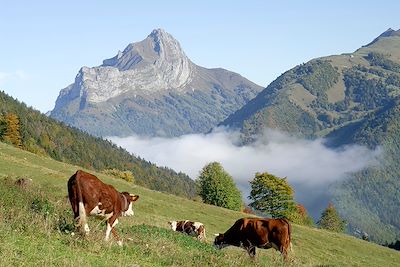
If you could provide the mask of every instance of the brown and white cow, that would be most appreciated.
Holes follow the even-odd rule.
[[[243,218],[236,221],[232,227],[223,234],[219,234],[215,239],[214,246],[220,249],[230,245],[244,248],[252,258],[256,253],[256,248],[268,249],[272,247],[281,252],[286,260],[289,247],[291,247],[291,227],[287,219],[248,218]]]
[[[28,187],[32,182],[33,180],[29,178],[19,178],[19,179],[15,181],[15,185],[20,186],[18,187],[24,188]]]
[[[168,222],[172,230],[175,231],[185,233],[192,236],[196,236],[198,240],[203,241],[205,241],[206,238],[205,233],[205,228],[203,224],[199,222],[195,222],[186,220],[181,220],[183,221],[170,221]]]
[[[119,193],[113,186],[104,183],[95,176],[78,169],[78,171],[68,179],[68,196],[71,204],[75,219],[77,223],[77,227],[83,227],[85,233],[88,234],[90,230],[87,221],[87,216],[93,215],[105,218],[107,221],[107,228],[105,238],[106,242],[110,239],[110,231],[116,239],[119,245],[123,245],[114,227],[117,225],[119,216],[132,216],[134,213],[131,205],[140,197],[137,195],[130,194],[126,192]]]

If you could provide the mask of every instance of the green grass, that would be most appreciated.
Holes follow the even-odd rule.
[[[141,195],[134,208],[136,214],[132,217],[122,218],[116,229],[124,240],[124,247],[119,247],[114,240],[108,243],[103,241],[105,227],[104,222],[91,218],[89,222],[92,231],[89,236],[83,237],[78,234],[72,236],[70,232],[73,228],[72,212],[66,199],[67,192],[66,181],[79,167],[65,164],[29,153],[1,143],[0,144],[0,266],[396,266],[400,266],[400,253],[396,251],[348,236],[296,225],[293,225],[293,251],[290,255],[290,262],[285,264],[277,250],[258,250],[255,260],[250,259],[243,249],[232,247],[221,250],[212,248],[213,234],[223,232],[231,226],[235,220],[247,215],[194,201],[132,185],[123,180],[112,178],[103,174],[94,173],[107,183],[113,184],[117,189]],[[167,222],[176,219],[188,219],[202,221],[206,227],[207,243],[201,243],[191,237],[169,230]],[[16,187],[13,182],[19,177],[33,178],[33,184],[24,189]]]

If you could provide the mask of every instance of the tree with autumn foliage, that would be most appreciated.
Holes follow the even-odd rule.
[[[296,212],[293,212],[290,219],[291,219],[291,221],[297,224],[309,226],[314,226],[314,222],[310,215],[308,213],[305,207],[301,204],[297,203],[296,206]]]
[[[12,144],[17,147],[22,147],[22,140],[20,132],[20,122],[18,116],[12,113],[8,113],[4,116],[2,124],[2,135],[1,137],[4,142],[7,142]]]
[[[274,218],[286,218],[290,219],[292,217],[293,213],[297,212],[294,200],[294,191],[288,183],[286,178],[280,178],[266,172],[264,173],[256,173],[255,178],[250,182],[251,186],[251,190],[249,198],[252,202],[249,205],[256,210],[263,212],[268,214]]]
[[[320,220],[318,222],[318,226],[319,224],[320,228],[325,229],[336,232],[344,232],[346,224],[346,220],[345,222],[339,215],[336,209],[332,203],[329,203],[328,207],[325,209],[321,216]]]

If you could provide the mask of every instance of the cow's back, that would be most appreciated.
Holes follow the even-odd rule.
[[[115,200],[117,192],[114,187],[111,186],[104,183],[95,176],[89,173],[87,173],[79,169],[75,174],[71,176],[68,182],[68,189],[69,197],[74,213],[78,208],[78,203],[80,202],[84,203],[86,207],[90,210],[98,205],[99,202],[101,202],[105,205],[111,205],[112,200]]]

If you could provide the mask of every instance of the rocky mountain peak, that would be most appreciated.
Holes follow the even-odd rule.
[[[176,41],[172,36],[163,29],[159,28],[157,29],[155,29],[147,36],[158,40],[162,39],[169,40],[167,39],[172,39]]]
[[[209,69],[193,64],[185,54],[179,43],[173,36],[162,29],[155,29],[141,41],[128,44],[124,49],[119,51],[111,58],[104,60],[102,65],[94,67],[82,67],[76,76],[74,83],[61,90],[51,116],[96,135],[103,136],[122,136],[135,133],[140,135],[159,136],[177,136],[189,133],[206,132],[231,113],[246,103],[264,88],[253,83],[236,73],[221,69]]]
[[[105,102],[109,99],[128,92],[134,92],[143,91],[152,92],[172,89],[183,90],[182,88],[192,81],[194,74],[195,66],[184,53],[178,41],[163,29],[155,29],[143,40],[139,42],[129,44],[122,52],[120,50],[114,57],[104,60],[101,66],[89,68],[85,67],[80,70],[77,76],[74,84],[62,90],[60,94],[61,98],[68,98],[80,96],[85,98],[84,103],[90,102],[95,103]],[[57,102],[64,103],[65,101],[58,98]]]
[[[162,65],[163,61],[167,61],[170,63],[179,65],[180,62],[189,60],[183,51],[178,41],[171,35],[162,29],[154,29],[143,41],[129,44],[122,52],[118,51],[117,55],[112,58],[104,60],[102,66],[110,66],[118,68],[120,71],[124,71],[137,68],[147,64]]]

